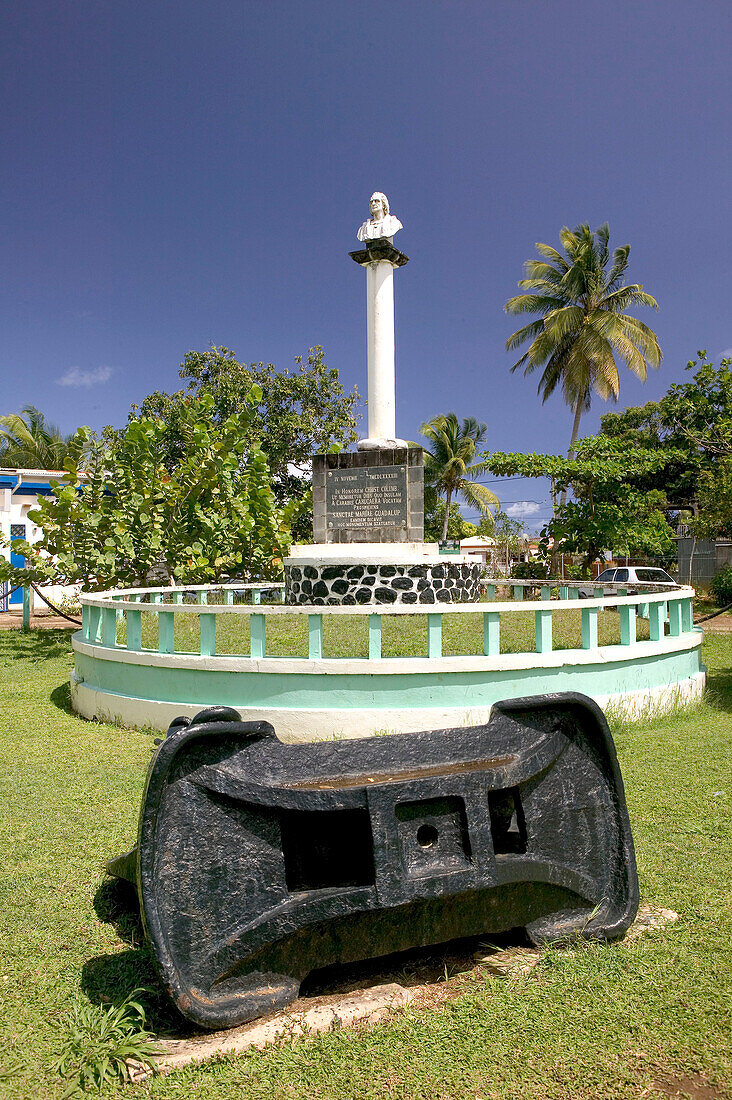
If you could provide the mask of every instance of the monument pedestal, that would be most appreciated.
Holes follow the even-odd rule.
[[[419,446],[314,456],[313,466],[314,545],[294,546],[284,564],[287,604],[345,605],[366,604],[426,604],[474,601],[480,596],[481,564],[466,556],[440,555],[437,543],[423,543],[424,516],[423,453]]]
[[[331,544],[292,547],[291,556],[285,560],[286,603],[293,604],[338,605],[440,604],[478,601],[481,591],[482,563],[463,555],[440,555],[436,543],[406,543],[395,545],[358,543],[353,545]]]

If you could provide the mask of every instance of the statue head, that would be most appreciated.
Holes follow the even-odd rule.
[[[385,194],[380,192],[374,192],[370,199],[370,211],[373,220],[378,221],[390,213],[390,209],[388,200]]]

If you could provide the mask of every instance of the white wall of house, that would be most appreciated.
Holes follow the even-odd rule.
[[[5,542],[21,534],[32,545],[42,538],[42,531],[29,518],[28,513],[36,507],[40,496],[50,495],[50,480],[63,480],[64,472],[32,469],[0,469],[0,532]],[[71,598],[78,590],[79,586],[54,586],[43,587],[44,595],[56,605],[65,598]],[[35,599],[36,611],[48,610],[40,599]],[[7,560],[11,555],[11,548],[5,545],[0,551]]]

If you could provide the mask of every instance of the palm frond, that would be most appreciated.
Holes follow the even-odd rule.
[[[565,303],[559,298],[547,295],[527,294],[522,294],[509,299],[504,306],[505,312],[513,314],[544,312],[561,308]]]
[[[547,244],[540,242],[535,242],[535,247],[536,251],[547,259],[554,262],[562,272],[567,270],[569,266],[566,260],[559,251]]]
[[[544,327],[546,332],[556,342],[573,332],[578,332],[583,322],[583,309],[578,306],[566,306],[546,315],[544,319]]]
[[[506,341],[506,350],[514,350],[529,339],[534,339],[544,328],[544,320],[537,320],[527,325],[513,333]],[[519,364],[515,364],[512,370],[515,370]]]
[[[488,512],[491,507],[499,506],[499,500],[487,487],[468,480],[463,480],[457,490],[468,505],[476,507],[482,512]]]

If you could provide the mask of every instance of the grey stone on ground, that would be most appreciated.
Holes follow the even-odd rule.
[[[250,1049],[261,1049],[284,1038],[293,1039],[361,1022],[377,1022],[393,1009],[407,1005],[421,991],[428,991],[430,985],[406,989],[395,982],[332,998],[318,998],[309,1010],[284,1012],[235,1028],[185,1040],[159,1040],[158,1045],[162,1052],[154,1059],[158,1072],[166,1073],[185,1065],[223,1054],[238,1054]],[[484,947],[475,952],[474,959],[496,978],[516,979],[528,975],[542,959],[542,948],[515,947],[499,950]],[[623,943],[633,943],[649,932],[659,931],[678,920],[678,914],[672,910],[647,904],[639,906],[638,915],[623,939]],[[151,1076],[151,1069],[131,1059],[128,1063],[132,1081],[139,1082]]]
[[[157,1045],[163,1052],[154,1058],[157,1070],[166,1073],[190,1063],[225,1054],[239,1054],[253,1048],[261,1049],[283,1038],[293,1039],[365,1021],[376,1022],[393,1009],[407,1005],[413,998],[412,992],[395,983],[374,987],[325,1001],[320,997],[311,1008],[300,1011],[289,1011],[231,1029],[186,1040],[160,1040]],[[138,1063],[129,1063],[134,1082],[151,1077],[151,1071]]]
[[[659,931],[678,920],[679,914],[670,909],[644,904],[640,906],[635,920],[624,937],[622,942],[629,943],[636,941],[648,932]]]
[[[503,950],[487,949],[483,947],[474,953],[474,959],[496,977],[514,978],[526,975],[538,964],[542,956],[542,948],[514,947]],[[621,942],[626,944],[635,942],[647,933],[660,930],[678,920],[678,914],[670,909],[643,904],[639,908],[636,918]]]

